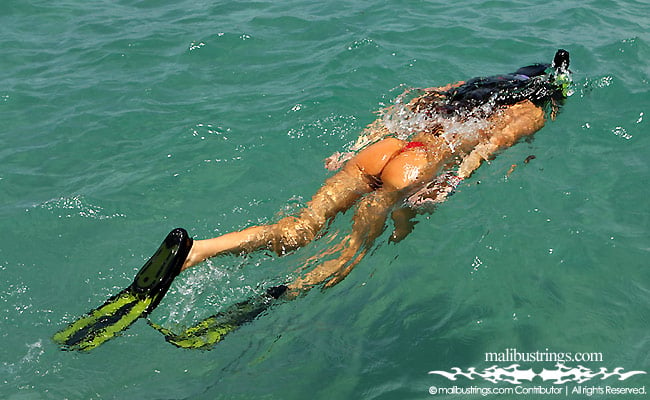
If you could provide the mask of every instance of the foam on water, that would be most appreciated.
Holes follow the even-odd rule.
[[[463,141],[470,142],[479,140],[479,133],[489,127],[489,121],[482,115],[487,115],[495,109],[494,101],[490,100],[471,112],[463,110],[449,114],[444,114],[422,109],[415,112],[410,101],[426,93],[421,89],[408,90],[395,100],[395,104],[384,110],[382,120],[389,132],[401,140],[408,140],[414,133],[430,131],[441,125],[443,129],[442,135],[453,152]]]
[[[49,200],[39,205],[38,207],[57,213],[59,218],[70,218],[74,216],[79,216],[83,218],[100,219],[124,218],[127,216],[122,213],[114,213],[106,212],[103,207],[91,204],[81,195],[74,195],[76,196],[65,197]]]

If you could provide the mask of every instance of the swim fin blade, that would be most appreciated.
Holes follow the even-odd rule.
[[[263,294],[242,302],[234,304],[227,309],[213,316],[207,318],[188,328],[179,334],[175,334],[172,330],[163,327],[150,321],[149,324],[165,336],[166,341],[178,347],[188,349],[197,349],[208,350],[225,338],[227,334],[239,328],[244,324],[252,321],[259,315],[265,311],[279,298],[289,289],[285,285],[281,285],[269,289]]]
[[[131,285],[109,299],[101,306],[92,310],[52,336],[53,340],[65,350],[78,351],[88,351],[93,349],[121,333],[139,318],[145,316],[155,309],[166,293],[174,279],[179,273],[192,245],[192,240],[184,229],[178,228],[169,233],[158,249],[139,271]]]

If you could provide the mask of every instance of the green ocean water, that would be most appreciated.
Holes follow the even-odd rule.
[[[4,0],[0,10],[0,399],[295,399],[556,398],[568,396],[531,395],[429,394],[430,387],[515,388],[518,384],[459,376],[455,382],[430,372],[489,368],[484,354],[513,348],[521,352],[599,352],[603,360],[565,365],[650,372],[650,273],[648,269],[650,218],[648,178],[650,146],[650,4],[646,1],[358,1],[354,2],[60,1],[53,2]],[[170,229],[181,225],[198,239],[277,219],[305,203],[328,175],[321,160],[353,142],[360,130],[407,87],[435,86],[476,76],[509,72],[525,64],[549,61],[558,47],[570,50],[576,88],[559,115],[529,141],[520,143],[484,166],[433,214],[419,216],[415,231],[400,244],[388,244],[386,234],[343,283],[281,305],[232,334],[210,352],[175,349],[141,320],[122,336],[86,355],[61,351],[49,338],[56,330],[126,286]],[[190,324],[271,284],[282,282],[310,257],[329,246],[328,240],[349,231],[351,212],[339,217],[323,239],[282,259],[266,254],[215,259],[179,277],[151,319],[171,327]],[[640,373],[625,380],[592,378],[580,385],[650,389],[650,375]],[[520,386],[575,388],[579,382],[557,383],[536,378]],[[643,399],[645,395],[582,394],[567,398]],[[553,362],[520,362],[522,369],[556,369]]]

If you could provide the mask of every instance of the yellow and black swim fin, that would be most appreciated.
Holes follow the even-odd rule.
[[[237,329],[246,323],[250,322],[267,309],[289,289],[284,285],[280,285],[269,289],[263,294],[248,300],[233,305],[224,311],[207,318],[188,328],[179,334],[175,334],[171,330],[149,321],[151,326],[163,334],[168,342],[180,348],[209,350],[229,333]]]
[[[88,351],[97,347],[125,330],[139,318],[145,316],[155,309],[166,293],[175,277],[179,274],[192,245],[192,240],[184,229],[178,228],[169,233],[158,249],[139,271],[131,285],[106,301],[103,305],[87,313],[54,335],[52,339],[66,350]]]

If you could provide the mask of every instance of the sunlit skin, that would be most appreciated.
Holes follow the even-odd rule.
[[[207,240],[195,240],[183,267],[183,271],[215,256],[245,253],[265,249],[281,255],[306,245],[321,234],[336,215],[356,205],[351,233],[336,248],[339,257],[321,263],[311,270],[287,285],[295,293],[323,283],[327,286],[334,285],[346,277],[385,228],[387,219],[392,216],[395,228],[392,239],[400,240],[410,232],[410,219],[414,214],[410,209],[396,208],[407,197],[432,180],[451,163],[457,165],[457,176],[461,179],[468,178],[484,160],[490,159],[498,151],[511,146],[523,137],[534,133],[544,125],[545,119],[543,109],[526,100],[497,111],[489,119],[485,129],[469,138],[461,138],[461,145],[452,149],[438,131],[417,133],[410,138],[410,142],[421,142],[422,145],[407,148],[407,142],[393,137],[387,137],[365,147],[344,163],[341,169],[328,179],[296,216],[286,217],[274,224],[254,226]],[[366,134],[384,136],[380,121],[367,128]],[[335,161],[328,160],[328,168],[336,168]]]

